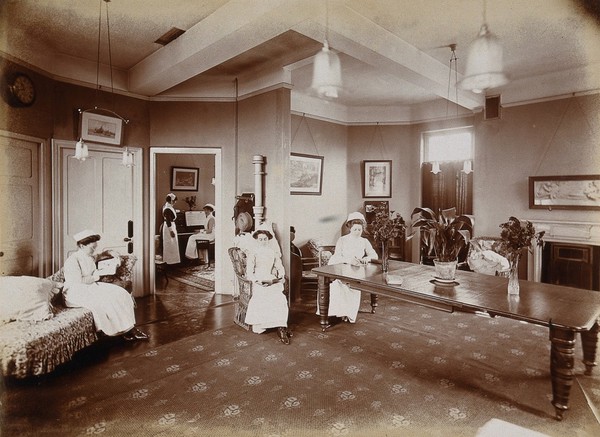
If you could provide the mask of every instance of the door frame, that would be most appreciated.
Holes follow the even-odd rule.
[[[148,217],[151,217],[147,243],[150,250],[149,263],[150,294],[154,296],[156,285],[156,266],[154,262],[156,254],[155,249],[155,243],[154,218],[158,207],[163,205],[158,205],[156,197],[156,185],[157,181],[156,174],[157,155],[165,154],[202,155],[214,155],[215,163],[215,207],[219,214],[221,214],[221,195],[222,191],[221,184],[221,176],[222,150],[218,148],[188,147],[150,147],[150,160],[149,173],[150,179],[150,193]],[[222,289],[222,265],[223,231],[221,226],[216,226],[215,233],[215,293]]]
[[[63,172],[61,158],[63,150],[71,150],[74,158],[76,142],[71,140],[52,139],[52,208],[53,224],[52,228],[53,242],[52,255],[54,272],[63,265],[64,239],[62,234],[64,217],[62,217],[62,199],[61,195],[62,187],[61,177]],[[137,256],[138,260],[142,259],[143,251],[143,209],[142,205],[143,199],[143,192],[142,149],[138,147],[127,147],[134,157],[133,176],[133,215],[132,219],[134,223],[133,254]],[[143,289],[143,262],[136,262],[133,269],[134,277],[132,295],[141,297]],[[90,152],[97,151],[105,152],[122,153],[121,148],[93,143],[86,143]]]

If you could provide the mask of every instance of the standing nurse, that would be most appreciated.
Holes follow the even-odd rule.
[[[168,264],[177,264],[181,262],[180,258],[178,238],[175,220],[177,216],[174,204],[177,198],[175,194],[169,193],[166,197],[166,202],[162,209],[163,221],[162,231],[163,247],[163,261]]]

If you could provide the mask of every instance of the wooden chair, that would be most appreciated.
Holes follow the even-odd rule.
[[[251,280],[246,279],[246,273],[247,259],[246,254],[240,247],[232,247],[227,250],[232,263],[235,275],[235,287],[234,294],[235,306],[234,323],[246,330],[250,330],[250,326],[245,321],[246,314],[249,302],[252,296],[252,288],[253,284]],[[284,284],[284,293],[288,300],[289,306],[289,292],[288,279],[286,276]]]
[[[312,268],[323,266],[327,264],[335,248],[335,245],[325,245],[313,240],[309,240],[308,247],[312,256],[308,257],[303,257],[292,251],[290,256],[291,262],[291,295],[293,301],[301,300],[302,292],[307,290],[316,292],[318,288],[318,278],[316,274],[312,272]]]

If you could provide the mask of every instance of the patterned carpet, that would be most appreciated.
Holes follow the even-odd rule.
[[[290,347],[280,344],[275,333],[253,334],[232,324],[222,329],[209,331],[90,369],[85,385],[73,384],[62,398],[45,399],[45,391],[39,390],[40,414],[18,424],[5,423],[4,436],[50,435],[213,436],[472,436],[490,419],[496,418],[554,436],[600,436],[600,425],[592,410],[600,406],[600,371],[591,377],[582,376],[581,349],[577,347],[576,380],[572,388],[570,409],[562,422],[555,421],[551,399],[548,329],[501,318],[494,319],[459,313],[450,314],[381,298],[377,314],[360,313],[356,324],[338,323],[322,334],[312,305],[296,305],[291,324],[294,334]],[[360,307],[368,312],[368,302],[366,298]],[[10,405],[6,405],[6,417],[10,417]]]
[[[215,281],[214,276],[215,274],[213,265],[209,267],[202,265],[200,266],[188,266],[178,267],[173,269],[167,273],[169,278],[198,288],[204,291],[214,291],[214,283]]]

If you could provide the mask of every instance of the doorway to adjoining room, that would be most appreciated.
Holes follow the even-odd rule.
[[[152,264],[150,274],[153,294],[159,289],[163,290],[169,287],[169,282],[174,281],[188,285],[202,292],[214,292],[220,280],[220,268],[219,263],[220,243],[216,232],[209,233],[212,224],[208,221],[217,222],[211,216],[217,217],[219,213],[219,203],[220,149],[192,148],[150,148],[151,188],[151,234],[153,238],[151,245]],[[165,222],[163,214],[164,205],[173,209],[175,238],[169,238],[169,229],[164,233]],[[169,195],[177,196],[175,200],[170,205],[165,204]]]

